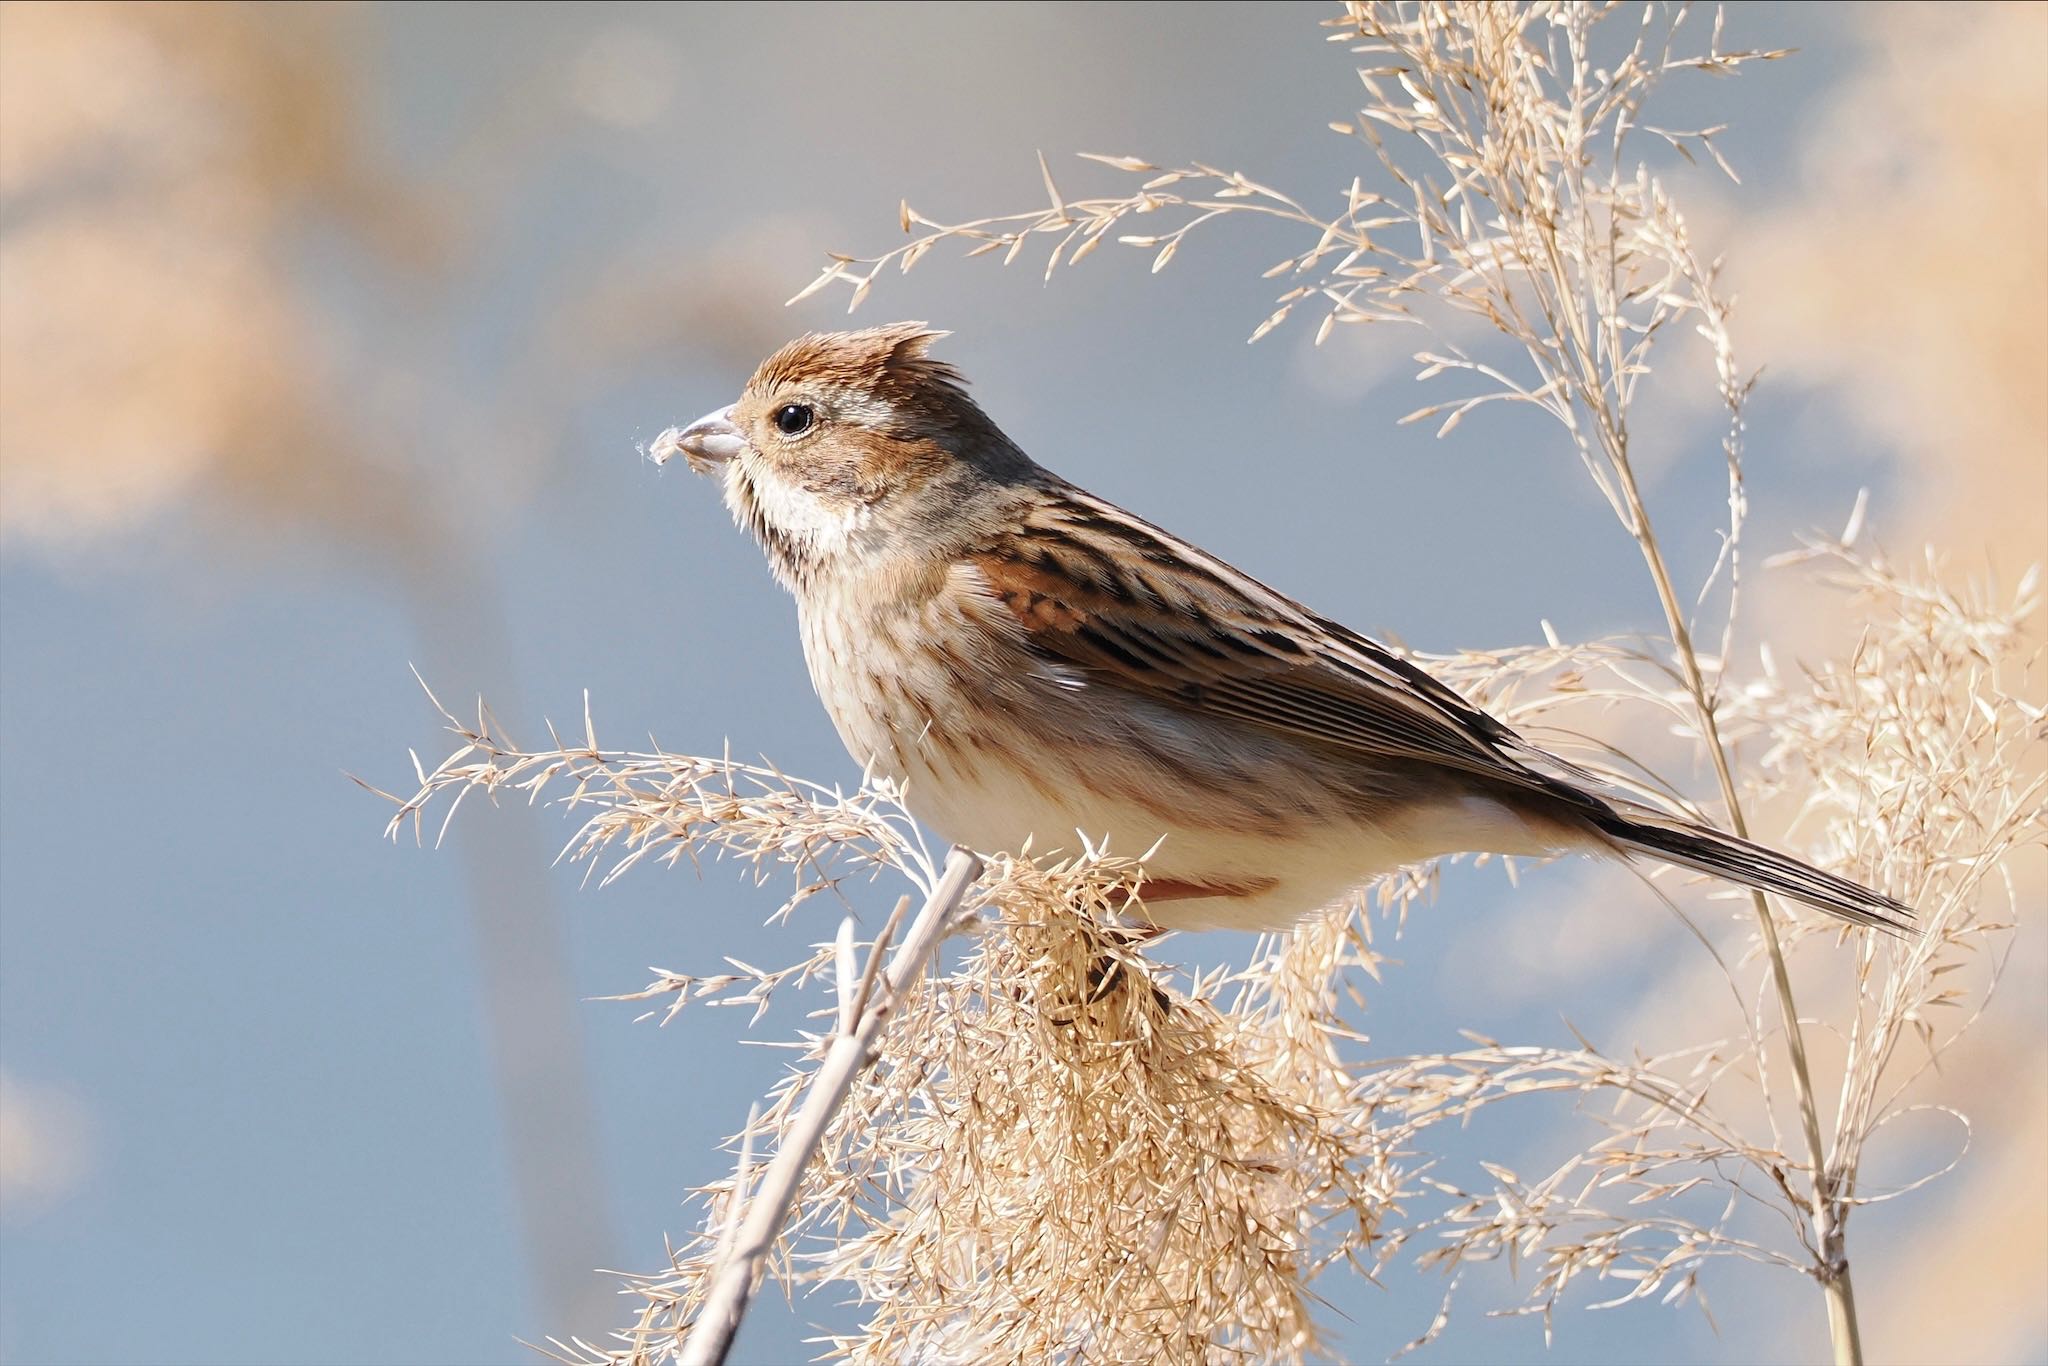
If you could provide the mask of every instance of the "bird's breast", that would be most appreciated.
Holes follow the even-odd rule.
[[[950,582],[947,591],[882,598],[847,589],[812,594],[801,611],[806,656],[817,693],[855,761],[903,784],[909,809],[942,835],[985,851],[1017,851],[1028,837],[1039,851],[1078,847],[1077,832],[1134,857],[1165,836],[1184,846],[1196,837],[1271,838],[1328,807],[1298,753],[1284,743],[1224,732],[1131,694],[1114,693],[1076,668],[1029,651],[996,603]]]
[[[1395,817],[1358,810],[1332,798],[1345,776],[1326,753],[1276,737],[1173,710],[1031,651],[971,594],[881,597],[845,590],[812,594],[801,603],[802,638],[815,689],[855,761],[901,784],[906,808],[940,837],[985,852],[1079,853],[1085,846],[1144,860],[1150,879],[1241,890],[1211,898],[1164,901],[1146,910],[1162,924],[1277,928],[1395,865],[1474,844],[1440,841]]]
[[[973,744],[979,735],[968,663],[958,655],[970,638],[959,613],[929,594],[920,599],[861,590],[858,586],[827,585],[800,604],[803,646],[814,689],[853,758],[880,775],[906,783],[921,757]]]

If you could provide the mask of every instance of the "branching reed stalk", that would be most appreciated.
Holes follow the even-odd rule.
[[[861,1071],[870,1063],[878,1036],[894,1007],[924,970],[961,911],[966,892],[985,866],[973,853],[956,847],[951,851],[938,879],[877,986],[877,972],[897,923],[894,916],[869,951],[865,971],[857,976],[851,969],[853,918],[842,920],[837,983],[841,1008],[838,1030],[824,1058],[811,1077],[801,1109],[787,1130],[760,1186],[749,1196],[740,1182],[742,1203],[735,1241],[713,1273],[711,1288],[680,1354],[680,1366],[717,1366],[724,1362],[798,1188],[804,1167],[815,1159],[828,1127]],[[898,904],[897,917],[907,905],[907,897]]]
[[[1811,1215],[1820,1256],[1816,1275],[1823,1289],[1835,1359],[1839,1366],[1860,1366],[1863,1354],[1843,1225],[1844,1210],[1836,1201],[1833,1170],[1823,1138],[1802,1026],[1775,916],[1764,893],[1752,889],[1749,893],[1770,967],[1772,990],[1779,1007],[1809,1170],[1812,1174]],[[1699,659],[1628,459],[1624,442],[1609,452],[1633,519],[1632,531],[1654,583],[1699,726],[1702,742],[1711,760],[1733,832],[1748,839],[1749,830]]]

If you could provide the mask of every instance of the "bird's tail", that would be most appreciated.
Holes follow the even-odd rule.
[[[1850,922],[1902,935],[1913,933],[1914,910],[1898,900],[1745,839],[1700,825],[1642,818],[1610,809],[1593,818],[1593,825],[1628,854],[1641,854],[1758,890],[1787,896]]]

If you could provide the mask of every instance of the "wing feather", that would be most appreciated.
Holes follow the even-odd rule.
[[[992,593],[1012,614],[1033,650],[1085,672],[1096,685],[1112,685],[1173,708],[1248,725],[1312,745],[1375,757],[1440,764],[1529,787],[1550,789],[1553,783],[1520,761],[1523,745],[1512,732],[1433,677],[1380,644],[1316,615],[1224,563],[1108,503],[1068,488],[1064,498],[1039,509],[1020,529],[1024,544],[983,548],[968,556]]]

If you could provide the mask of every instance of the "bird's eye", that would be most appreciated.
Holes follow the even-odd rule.
[[[778,408],[773,417],[779,431],[786,436],[796,436],[808,431],[815,423],[815,414],[813,408],[804,404],[788,404]]]

